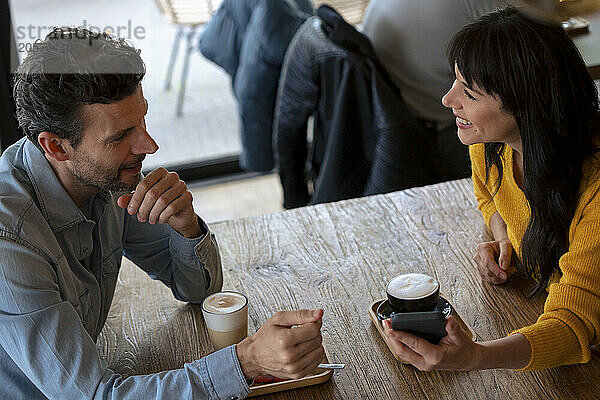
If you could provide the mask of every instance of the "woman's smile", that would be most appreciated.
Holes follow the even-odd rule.
[[[456,116],[456,125],[457,125],[459,129],[468,129],[473,127],[473,124],[469,121],[460,117]]]

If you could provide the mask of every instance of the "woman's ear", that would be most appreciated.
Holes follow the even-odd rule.
[[[65,149],[65,145],[68,146],[69,144],[65,139],[61,138],[54,133],[46,131],[39,133],[37,141],[47,155],[57,161],[65,161],[69,160],[69,156]]]

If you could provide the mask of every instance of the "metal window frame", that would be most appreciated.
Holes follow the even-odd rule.
[[[167,166],[169,170],[177,172],[182,180],[189,183],[204,185],[207,181],[242,179],[257,174],[246,173],[239,167],[239,154],[217,158]],[[12,25],[9,0],[0,0],[0,63],[3,70],[10,76],[12,66],[11,62],[18,59]],[[24,135],[17,128],[14,113],[14,105],[11,90],[10,78],[4,93],[0,93],[0,106],[6,109],[7,117],[0,120],[0,153]],[[9,112],[12,104],[13,111]],[[150,170],[142,171],[147,174]],[[0,115],[5,111],[0,110]]]
[[[220,179],[237,175],[244,178],[246,175],[239,165],[239,155],[232,155],[223,157],[182,164],[166,165],[165,167],[171,171],[175,172],[179,175],[180,179],[188,183],[196,183],[209,180]],[[145,169],[142,172],[147,175],[153,169]]]

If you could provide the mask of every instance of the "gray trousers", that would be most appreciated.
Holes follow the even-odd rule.
[[[438,123],[433,121],[419,120],[425,131],[428,136],[429,150],[429,154],[423,155],[429,158],[434,178],[437,181],[433,183],[465,178],[471,176],[471,168],[468,147],[460,142],[457,133],[457,127],[453,124],[446,128],[438,129]]]

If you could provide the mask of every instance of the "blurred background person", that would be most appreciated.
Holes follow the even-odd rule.
[[[362,23],[362,31],[370,40],[375,52],[394,83],[400,90],[403,99],[409,109],[420,122],[428,136],[429,154],[423,157],[429,157],[433,174],[438,182],[468,177],[471,173],[468,150],[456,137],[455,117],[450,110],[441,104],[440,99],[451,85],[454,78],[454,71],[449,67],[446,56],[446,47],[450,39],[461,27],[482,15],[506,4],[506,0],[372,0],[367,7]]]

